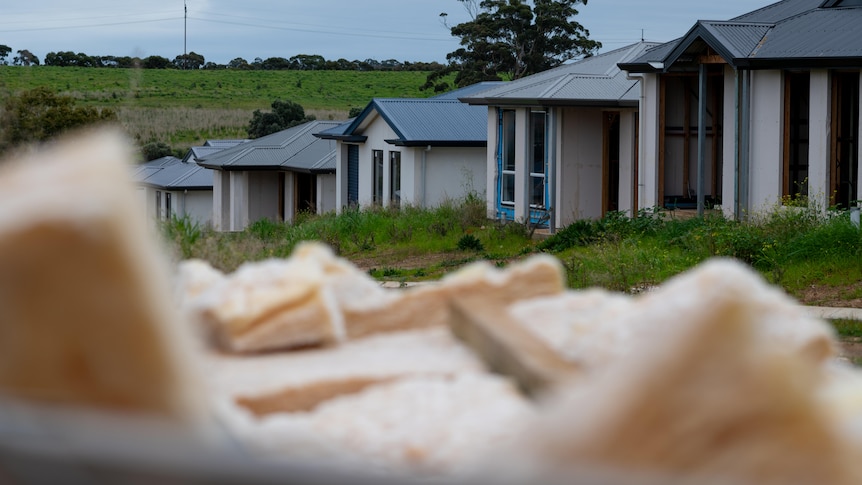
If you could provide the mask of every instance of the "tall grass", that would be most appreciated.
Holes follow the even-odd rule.
[[[776,207],[771,211],[744,221],[731,220],[718,215],[681,219],[672,218],[662,211],[646,211],[636,218],[627,218],[615,212],[598,221],[577,221],[538,245],[538,249],[558,255],[567,267],[570,287],[600,286],[622,291],[634,291],[654,285],[709,258],[726,257],[742,261],[759,271],[770,281],[793,292],[814,281],[822,282],[828,274],[841,274],[837,281],[845,281],[862,272],[862,232],[851,223],[847,212],[821,211],[803,207]],[[818,281],[812,266],[829,269]]]
[[[330,246],[336,253],[353,260],[368,260],[371,267],[389,270],[390,276],[404,260],[412,260],[409,276],[420,278],[437,277],[449,269],[477,259],[488,259],[502,264],[532,249],[534,245],[523,225],[516,224],[502,225],[486,218],[484,200],[475,195],[463,199],[448,201],[435,208],[428,209],[406,206],[400,209],[390,209],[376,206],[348,209],[337,215],[333,213],[321,215],[303,214],[293,223],[274,222],[265,219],[254,222],[241,232],[221,233],[205,228],[192,240],[182,240],[185,229],[174,222],[164,230],[177,258],[203,258],[224,271],[231,271],[246,261],[289,256],[299,242],[313,240],[320,241]],[[459,247],[459,243],[468,235],[479,242],[471,247]]]

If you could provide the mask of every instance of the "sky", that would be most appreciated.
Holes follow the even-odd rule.
[[[459,48],[458,39],[450,35],[443,18],[450,26],[469,20],[469,15],[459,0],[244,0],[147,0],[25,0],[5,3],[0,18],[0,45],[11,46],[13,54],[25,48],[43,60],[48,52],[73,51],[95,56],[162,56],[171,60],[187,51],[203,55],[206,61],[224,64],[239,57],[251,62],[256,58],[282,57],[287,58],[300,54],[319,54],[328,60],[389,60],[420,62],[445,62],[446,54]],[[641,40],[665,42],[681,36],[699,19],[710,20],[728,19],[772,3],[766,0],[589,0],[575,19],[589,30],[591,38],[602,42],[604,52]]]

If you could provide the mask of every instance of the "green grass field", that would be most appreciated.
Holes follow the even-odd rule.
[[[435,93],[418,89],[424,83],[427,73],[411,71],[396,72],[322,71],[276,71],[204,70],[194,71],[97,68],[0,66],[0,102],[14,93],[45,85],[58,93],[74,97],[82,105],[112,108],[118,112],[120,121],[127,132],[142,144],[152,141],[160,141],[182,151],[209,138],[245,138],[245,128],[254,110],[268,111],[273,100],[291,100],[303,106],[307,113],[321,119],[344,119],[352,107],[364,107],[373,97],[427,97]]]

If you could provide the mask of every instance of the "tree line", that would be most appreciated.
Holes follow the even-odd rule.
[[[442,69],[443,65],[436,62],[413,62],[390,59],[380,61],[375,59],[349,60],[342,58],[335,60],[328,60],[319,55],[300,54],[289,58],[280,57],[256,58],[250,62],[243,58],[238,57],[225,64],[220,64],[206,61],[204,56],[194,52],[178,55],[172,60],[161,56],[155,55],[142,58],[129,56],[95,56],[69,51],[48,52],[42,61],[28,50],[18,50],[17,55],[8,60],[13,48],[0,44],[0,65],[76,67],[111,68],[175,69],[204,70],[232,69],[237,70],[305,70],[396,71],[432,71]]]

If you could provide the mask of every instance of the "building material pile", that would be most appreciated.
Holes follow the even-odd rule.
[[[389,291],[319,243],[302,243],[288,259],[251,262],[226,275],[197,260],[185,261],[172,273],[136,208],[125,164],[130,157],[123,139],[99,133],[76,142],[65,142],[0,166],[0,430],[0,458],[27,454],[43,474],[57,455],[45,451],[62,442],[64,457],[77,456],[91,473],[99,461],[140,478],[124,450],[145,464],[164,464],[160,478],[209,479],[229,466],[244,484],[276,478],[269,465],[302,463],[321,479],[335,470],[379,483],[432,479],[464,483],[584,482],[619,483],[861,483],[862,472],[862,373],[834,356],[837,343],[829,325],[805,315],[796,303],[739,262],[716,259],[671,280],[655,291],[636,298],[597,290],[566,291],[561,264],[547,256],[531,257],[501,270],[480,262],[430,285]],[[27,477],[27,466],[4,469],[11,460],[0,459],[0,476]]]

